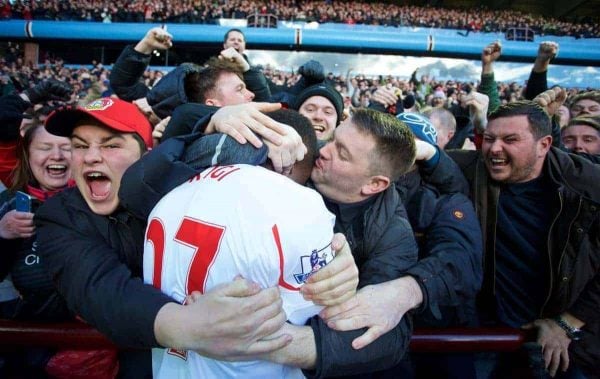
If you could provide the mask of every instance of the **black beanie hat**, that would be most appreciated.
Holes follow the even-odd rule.
[[[313,96],[322,96],[328,99],[333,105],[336,111],[337,115],[337,120],[336,125],[339,125],[342,119],[342,114],[344,109],[343,100],[341,94],[336,90],[330,86],[322,83],[314,85],[308,87],[298,94],[294,105],[294,109],[298,110],[305,101],[309,98]]]

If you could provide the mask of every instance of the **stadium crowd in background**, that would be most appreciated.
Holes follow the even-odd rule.
[[[193,349],[213,358],[254,358],[299,367],[308,378],[391,368],[385,375],[422,375],[473,378],[481,373],[480,357],[450,354],[435,358],[405,353],[413,325],[448,326],[503,325],[537,330],[536,342],[522,350],[523,362],[499,355],[485,360],[485,371],[505,374],[507,358],[512,368],[538,370],[539,376],[567,373],[570,377],[597,372],[600,326],[595,317],[599,304],[600,199],[593,184],[600,180],[598,149],[600,102],[599,92],[547,87],[547,69],[559,48],[554,42],[541,42],[527,85],[496,83],[493,65],[503,51],[499,41],[482,47],[482,74],[479,82],[441,81],[415,70],[404,77],[382,76],[369,78],[351,71],[343,76],[328,75],[318,62],[307,62],[294,74],[251,66],[241,52],[225,43],[219,59],[210,59],[204,67],[185,63],[166,73],[147,70],[153,51],[172,47],[172,36],[160,28],[151,28],[138,44],[127,46],[110,71],[96,62],[89,68],[67,68],[60,58],[48,57],[43,65],[25,63],[19,49],[11,43],[1,62],[2,77],[0,159],[3,168],[31,168],[30,182],[42,188],[36,156],[48,157],[41,172],[61,179],[59,187],[46,188],[35,216],[15,217],[14,188],[36,193],[35,186],[12,186],[0,208],[0,242],[6,247],[25,240],[24,250],[40,257],[56,286],[48,292],[68,305],[68,317],[79,316],[123,347],[165,347]],[[244,280],[199,296],[184,307],[141,280],[143,241],[160,250],[149,228],[144,238],[148,214],[162,196],[211,165],[261,164],[287,174],[299,174],[293,163],[308,153],[296,132],[263,114],[280,107],[280,102],[295,110],[308,128],[314,148],[318,137],[323,146],[308,159],[311,182],[336,220],[334,230],[345,234],[348,245],[302,289],[307,299],[328,306],[306,326],[287,330],[272,340],[260,340],[285,323],[275,291],[259,290]],[[41,155],[34,140],[18,158],[14,154],[28,128],[32,137],[50,111],[44,127],[58,138],[71,137],[72,150],[59,151],[53,144]],[[148,358],[129,351],[119,354],[121,374],[133,377],[149,373]],[[4,281],[0,290],[0,309],[5,317],[19,317],[12,307],[22,299]],[[69,13],[72,3],[54,2],[55,14]],[[241,320],[237,305],[256,310]],[[225,178],[230,171],[208,172],[214,180]],[[358,3],[360,18],[373,11]],[[70,167],[76,186],[63,179]],[[115,354],[108,357],[114,377]],[[1,178],[8,186],[12,180],[7,174]],[[36,368],[49,371],[45,361]],[[474,304],[479,289],[482,302]],[[261,312],[269,313],[262,325]]]
[[[165,2],[159,1],[43,1],[23,1],[19,0],[12,3],[5,0],[0,11],[0,19],[9,19],[114,22],[157,22],[214,24],[221,18],[243,19],[256,13],[263,14],[273,14],[280,20],[289,20],[323,23],[327,22],[355,24],[444,28],[489,32],[504,32],[511,27],[527,27],[540,35],[572,36],[578,38],[600,37],[600,25],[587,17],[574,22],[509,10],[492,11],[483,7],[473,13],[473,9],[453,9],[400,5],[383,3],[307,1],[293,2],[283,0],[263,1],[242,0],[230,1],[189,1],[181,0]]]
[[[22,91],[46,79],[51,78],[68,82],[73,87],[71,101],[85,102],[110,95],[112,91],[108,85],[110,70],[93,61],[88,65],[77,68],[67,67],[61,58],[51,56],[42,59],[43,63],[27,65],[24,61],[22,51],[13,44],[6,48],[4,55],[0,56],[0,93],[4,95],[15,91]],[[430,106],[440,102],[446,105],[456,104],[464,83],[476,88],[477,83],[467,83],[455,80],[440,80],[428,75],[419,75],[416,71],[414,77],[380,76],[369,76],[358,73],[349,72],[345,75],[328,74],[328,79],[333,82],[333,87],[343,96],[345,108],[368,105],[371,96],[380,86],[385,85],[396,87],[403,91],[403,97],[409,94],[413,95],[419,108]],[[301,76],[299,73],[280,70],[274,67],[266,66],[263,70],[265,76],[277,86],[290,87],[296,84]],[[526,83],[511,82],[511,83],[498,82],[498,91],[501,102],[505,103],[523,99],[523,92],[526,87]],[[148,69],[143,74],[143,81],[150,89],[166,72]],[[570,98],[583,90],[576,88],[568,89]],[[51,102],[42,108],[42,113],[48,113],[53,103]]]

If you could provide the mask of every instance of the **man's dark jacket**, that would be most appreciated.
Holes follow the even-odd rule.
[[[96,328],[120,347],[150,348],[159,346],[154,335],[154,320],[160,308],[173,300],[156,289],[143,283],[141,269],[144,240],[145,224],[121,209],[108,216],[97,215],[91,211],[77,188],[65,190],[49,199],[39,208],[34,218],[37,229],[38,253],[42,262],[71,311]]]
[[[406,211],[396,188],[392,185],[383,192],[376,195],[356,221],[349,224],[342,223],[343,215],[340,205],[329,200],[325,201],[327,208],[336,215],[335,232],[344,233],[350,246],[359,271],[359,287],[386,282],[400,277],[416,262],[418,254],[417,248],[407,216]],[[405,315],[396,327],[366,347],[358,351],[351,348],[351,341],[364,333],[366,329],[344,332],[335,331],[327,327],[321,318],[316,316],[309,320],[315,336],[317,350],[317,366],[315,371],[303,371],[308,378],[317,377],[345,376],[381,370],[398,364],[407,350],[412,328],[411,315]]]
[[[547,274],[549,285],[549,291],[538,318],[549,318],[567,312],[585,322],[583,340],[573,341],[569,346],[569,350],[576,363],[586,372],[597,374],[600,370],[600,297],[600,191],[598,187],[600,180],[600,167],[583,158],[552,147],[544,162],[544,174],[556,185],[551,190],[556,192],[559,211],[552,223],[548,236],[548,266],[552,268]],[[461,167],[471,186],[472,197],[482,229],[485,250],[484,257],[484,284],[481,296],[485,300],[493,299],[493,285],[495,278],[495,268],[494,264],[495,226],[500,188],[499,184],[491,180],[479,152],[473,151],[453,151],[452,156]]]

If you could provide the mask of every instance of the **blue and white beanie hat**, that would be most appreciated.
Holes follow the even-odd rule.
[[[416,113],[405,112],[395,116],[404,123],[410,128],[417,138],[432,145],[437,145],[437,131],[428,118],[420,114]]]

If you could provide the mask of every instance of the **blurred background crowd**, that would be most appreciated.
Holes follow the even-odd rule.
[[[255,13],[275,15],[278,20],[315,22],[324,23],[328,22],[354,24],[425,27],[458,29],[487,32],[503,32],[512,27],[528,27],[539,35],[572,36],[576,38],[591,38],[600,36],[600,26],[597,21],[598,16],[572,17],[568,19],[560,19],[513,10],[494,11],[481,7],[475,10],[471,8],[456,9],[372,2],[271,0],[267,1],[245,0],[179,0],[159,1],[155,0],[117,1],[96,0],[76,1],[72,0],[28,1],[19,0],[12,2],[4,0],[0,9],[0,19],[50,20],[58,21],[131,22],[153,22],[213,24],[222,18],[243,19]]]

